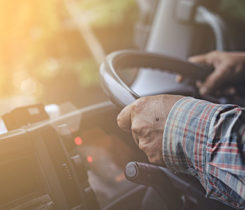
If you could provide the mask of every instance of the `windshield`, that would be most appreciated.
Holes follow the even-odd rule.
[[[99,65],[107,54],[115,50],[134,48],[145,49],[152,22],[156,13],[158,0],[58,0],[44,0],[40,1],[26,0],[19,2],[12,0],[0,0],[0,7],[0,116],[16,107],[35,103],[52,104],[63,104],[69,101],[78,108],[99,102],[107,100],[99,84]],[[232,41],[230,50],[244,50],[244,33],[240,26],[245,20],[245,5],[244,0],[223,0],[215,1],[205,0],[201,3],[208,8],[221,15],[227,23],[227,33]],[[203,52],[203,45],[196,53]]]
[[[20,2],[12,0],[0,0],[0,7],[0,105],[2,114],[18,106],[32,104],[38,102],[46,104],[61,104],[69,101],[78,107],[80,107],[98,102],[106,99],[99,87],[99,63],[103,60],[105,55],[112,51],[133,47],[133,37],[134,25],[137,19],[137,4],[135,0],[54,0],[45,0],[41,1],[25,0]]]

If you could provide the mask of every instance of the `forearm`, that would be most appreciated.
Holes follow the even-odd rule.
[[[197,177],[206,190],[208,196],[223,201],[232,206],[245,208],[245,189],[244,156],[245,151],[242,136],[238,133],[242,131],[243,115],[243,110],[237,106],[231,105],[219,105],[191,98],[184,98],[176,103],[169,114],[165,127],[163,142],[163,158],[166,165],[174,171],[182,172],[191,174]],[[232,195],[226,192],[228,189],[233,192]]]

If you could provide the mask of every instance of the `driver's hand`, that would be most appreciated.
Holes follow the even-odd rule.
[[[150,162],[156,164],[163,165],[162,150],[162,142],[164,127],[169,113],[172,107],[177,101],[184,96],[164,95],[158,95],[154,96],[143,97],[139,99],[132,104],[125,107],[117,117],[117,121],[120,128],[128,132],[132,132],[132,135],[136,143],[141,150],[145,152]]]
[[[200,91],[199,91],[201,95],[205,96],[211,93],[219,92],[223,90],[229,94],[234,94],[235,89],[231,86],[237,82],[245,80],[245,53],[241,52],[221,52],[215,51],[207,54],[195,56],[190,58],[189,57],[189,61],[195,63],[213,67],[214,68],[214,72],[208,76],[208,78],[202,83],[199,81],[197,85]],[[180,81],[183,79],[179,76],[176,80]]]

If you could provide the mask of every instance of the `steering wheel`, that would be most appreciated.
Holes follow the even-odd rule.
[[[171,73],[180,74],[194,81],[197,80],[204,80],[212,71],[211,69],[207,69],[202,66],[198,65],[182,60],[160,54],[139,51],[131,50],[123,50],[121,51],[113,52],[106,57],[105,61],[101,64],[100,71],[101,80],[102,86],[104,90],[110,99],[117,105],[121,108],[131,103],[140,97],[140,96],[131,89],[120,77],[118,73],[128,68],[138,68],[142,67]]]
[[[121,108],[133,102],[140,97],[140,96],[131,89],[122,79],[119,75],[119,73],[128,68],[141,68],[139,67],[149,68],[153,70],[165,71],[171,73],[180,74],[194,81],[199,80],[204,80],[212,71],[212,69],[207,69],[202,66],[198,65],[182,60],[160,54],[131,50],[124,50],[110,53],[101,65],[100,70],[100,74],[102,86],[105,92],[114,104]],[[203,207],[198,209],[205,209],[209,207],[215,210],[218,204],[205,198],[203,189],[200,184],[192,177],[185,177],[183,174],[179,175],[172,173],[169,169],[147,163],[131,162],[126,165],[125,174],[128,180],[141,184],[152,187],[161,194],[167,195],[162,190],[168,188],[169,200],[171,203],[171,198],[178,192],[183,192],[187,197],[189,196],[190,200],[196,199],[198,204]],[[222,206],[223,209],[228,209],[224,206]],[[175,201],[173,201],[174,206]]]

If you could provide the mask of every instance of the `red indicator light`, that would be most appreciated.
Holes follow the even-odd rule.
[[[80,145],[82,145],[83,141],[81,137],[76,137],[74,140],[75,144],[79,146]]]
[[[92,156],[87,156],[87,159],[88,163],[92,163],[93,161],[93,160]]]

